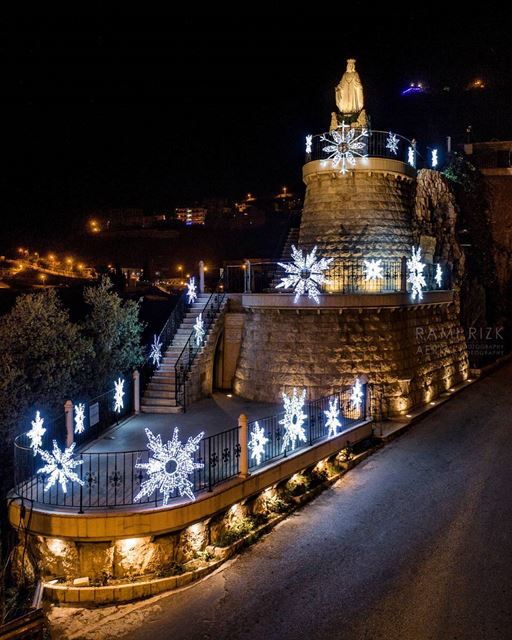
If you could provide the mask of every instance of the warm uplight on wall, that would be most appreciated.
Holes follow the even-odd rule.
[[[65,551],[67,546],[64,540],[57,538],[47,538],[47,545],[50,552],[56,555],[62,555]]]

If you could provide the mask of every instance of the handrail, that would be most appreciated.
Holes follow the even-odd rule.
[[[223,286],[223,277],[221,277],[209,298],[202,311],[203,328],[205,333],[201,342],[197,343],[193,329],[175,364],[175,392],[176,404],[186,410],[186,381],[194,360],[197,354],[204,344],[204,340],[220,309],[226,295]]]
[[[171,343],[179,328],[190,306],[187,297],[187,291],[184,290],[157,337],[158,342],[161,344],[161,350],[162,358]],[[150,359],[150,353],[151,345],[147,345],[147,350],[146,359],[141,370],[141,392],[143,392],[153,374],[157,368],[156,364]]]

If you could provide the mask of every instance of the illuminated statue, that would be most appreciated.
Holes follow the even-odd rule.
[[[342,114],[357,114],[363,110],[364,106],[363,87],[359,75],[355,69],[355,59],[347,59],[347,68],[340,82],[336,88],[336,103],[339,110]]]

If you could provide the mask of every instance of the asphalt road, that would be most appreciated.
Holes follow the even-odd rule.
[[[258,639],[443,640],[503,640],[512,636],[512,364],[464,391],[404,435],[368,459],[304,509],[287,519],[265,538],[250,548],[222,572],[187,590],[160,600],[160,612],[141,616],[141,625],[132,627],[128,636],[133,640],[188,639]]]

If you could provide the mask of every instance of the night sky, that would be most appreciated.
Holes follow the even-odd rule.
[[[305,134],[326,131],[334,105],[334,89],[346,67],[346,57],[355,57],[365,91],[366,104],[374,129],[391,129],[426,144],[450,134],[460,141],[468,124],[472,124],[476,139],[512,138],[512,62],[509,18],[489,11],[453,18],[431,5],[431,14],[376,12],[368,7],[354,13],[303,18],[259,17],[231,19],[222,16],[195,18],[121,17],[58,21],[48,18],[3,23],[0,43],[2,124],[2,222],[6,239],[61,229],[79,222],[84,211],[104,206],[141,206],[149,210],[167,210],[214,194],[235,198],[249,191],[265,196],[276,192],[285,184],[299,190]],[[430,85],[430,94],[401,98],[400,90],[415,79]],[[475,77],[482,77],[488,88],[478,94],[463,89]]]

